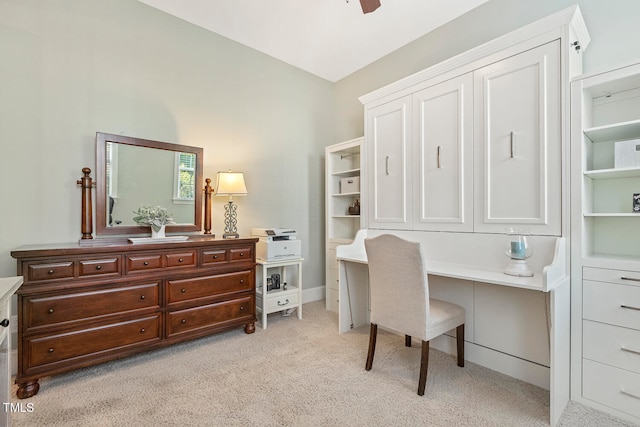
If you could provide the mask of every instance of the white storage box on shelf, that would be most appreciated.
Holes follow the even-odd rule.
[[[340,192],[341,194],[352,193],[356,193],[360,191],[360,176],[355,176],[353,177],[341,178]]]
[[[619,141],[615,143],[614,154],[614,168],[623,168],[640,167],[640,139],[632,139],[634,140]]]

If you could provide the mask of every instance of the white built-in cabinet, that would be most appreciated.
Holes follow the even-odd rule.
[[[632,148],[631,157],[640,158],[640,62],[575,79],[571,86],[572,207],[572,250],[571,254],[572,318],[572,399],[640,424],[640,244],[640,213],[632,213],[633,193],[640,193],[640,166],[616,167],[616,143],[630,143]]]
[[[338,313],[338,262],[336,258],[336,246],[351,243],[356,233],[361,227],[362,214],[349,214],[349,207],[357,202],[361,204],[361,196],[364,192],[362,182],[356,192],[351,188],[344,189],[342,184],[346,181],[360,180],[361,170],[361,154],[364,139],[362,137],[325,147],[325,183],[326,249],[326,270],[325,293],[326,309]],[[361,213],[365,212],[362,205]],[[352,188],[353,182],[350,182]]]
[[[515,54],[510,50],[496,55],[495,61],[460,75],[453,73],[431,79],[404,90],[401,98],[395,93],[365,105],[365,135],[368,142],[367,180],[370,190],[368,200],[369,228],[445,231],[505,232],[508,226],[525,226],[534,234],[559,236],[562,232],[562,165],[560,40],[553,40]]]

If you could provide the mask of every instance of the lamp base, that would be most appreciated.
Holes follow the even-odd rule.
[[[509,264],[504,271],[505,274],[514,276],[525,277],[529,277],[533,276],[533,272],[529,271],[526,260],[511,259]]]
[[[238,239],[240,237],[238,233],[224,233],[222,237],[225,239],[229,239],[233,238]]]

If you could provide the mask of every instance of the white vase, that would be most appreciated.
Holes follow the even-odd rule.
[[[155,239],[160,238],[165,238],[165,225],[161,225],[160,230],[156,232],[153,228],[154,227],[151,227],[151,231],[152,233],[151,238]]]

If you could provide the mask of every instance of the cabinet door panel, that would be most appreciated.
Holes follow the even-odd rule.
[[[488,232],[503,232],[507,225],[528,226],[534,234],[561,234],[561,189],[562,144],[560,122],[560,80],[559,41],[555,41],[482,68],[474,72],[476,108],[475,157],[477,194],[476,205],[475,231]]]
[[[366,112],[368,149],[370,154],[368,164],[370,168],[369,179],[369,228],[380,228],[409,229],[410,223],[408,200],[408,177],[410,173],[408,161],[410,145],[410,123],[411,99],[410,95],[370,109]]]
[[[414,151],[413,155],[414,185],[413,209],[414,213],[413,229],[447,231],[473,231],[472,210],[472,128],[473,106],[473,77],[470,73],[425,89],[413,95],[414,130]]]

